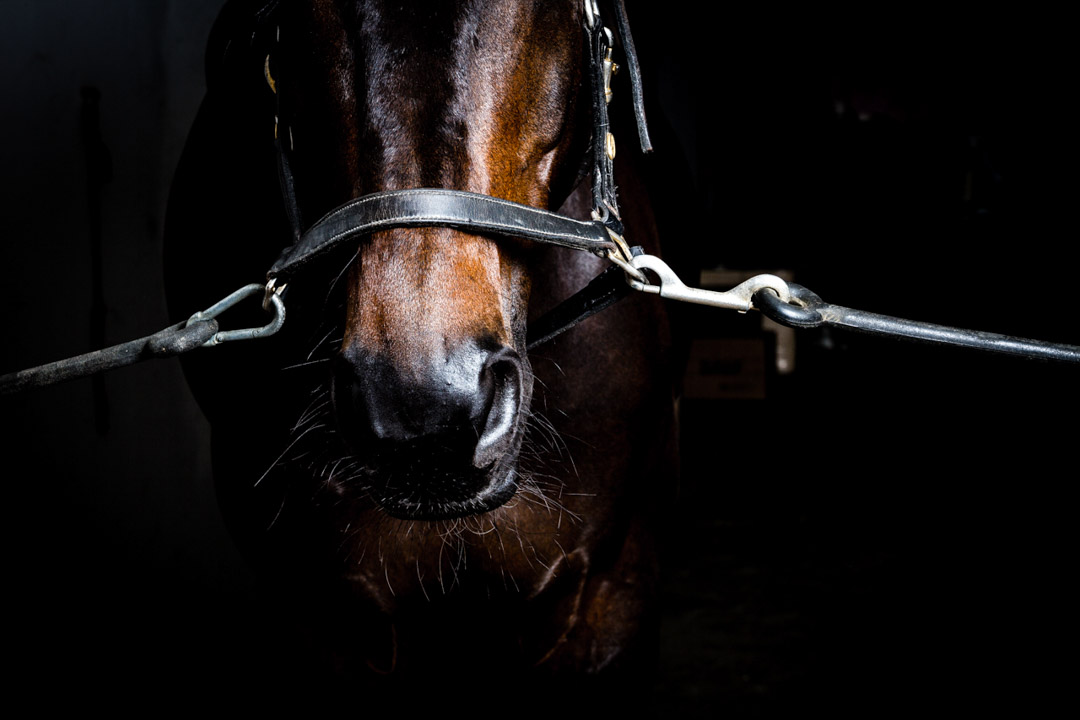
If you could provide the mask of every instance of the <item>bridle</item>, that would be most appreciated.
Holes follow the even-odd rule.
[[[615,37],[601,20],[598,0],[583,0],[588,45],[588,72],[593,119],[591,157],[592,221],[580,221],[548,211],[484,195],[455,190],[420,188],[377,193],[360,197],[329,212],[307,229],[302,229],[287,147],[280,133],[276,136],[282,192],[293,229],[293,240],[269,270],[264,308],[280,294],[289,279],[319,256],[374,231],[394,228],[443,226],[474,232],[529,239],[593,253],[614,263],[586,286],[529,326],[526,343],[529,351],[629,294],[630,289],[674,300],[744,311],[756,309],[778,324],[799,328],[833,326],[855,331],[1039,359],[1080,363],[1080,347],[900,319],[829,304],[805,288],[769,274],[758,275],[725,292],[686,287],[661,258],[647,254],[626,244],[613,181],[614,138],[610,131],[608,104],[611,98],[612,53]],[[630,78],[635,117],[642,151],[652,150],[646,125],[639,67],[623,0],[611,0]],[[257,25],[269,25],[280,0],[268,0],[257,13]],[[269,85],[274,86],[268,59],[264,64]],[[652,283],[644,269],[661,281]]]
[[[630,293],[624,276],[628,275],[645,283],[646,277],[632,264],[635,253],[622,238],[623,229],[614,185],[614,137],[610,129],[608,107],[612,94],[614,34],[601,20],[598,0],[584,0],[588,53],[588,75],[593,124],[591,147],[592,220],[584,221],[496,197],[452,189],[418,188],[379,192],[355,198],[335,208],[308,227],[304,228],[291,163],[292,133],[281,124],[280,97],[268,54],[264,63],[264,75],[280,109],[275,118],[275,141],[282,198],[292,231],[292,243],[284,249],[267,274],[269,291],[280,293],[289,281],[330,251],[378,231],[400,228],[443,227],[510,238],[518,238],[590,252],[615,263],[582,290],[530,326],[527,344],[530,349],[550,339]],[[643,152],[652,150],[646,123],[639,68],[623,0],[616,0],[613,4],[630,78],[639,139]],[[257,29],[272,28],[276,40],[278,32],[273,14],[282,0],[274,0],[257,12]]]
[[[882,316],[827,303],[809,290],[767,273],[753,277],[725,292],[686,287],[664,261],[624,242],[613,177],[614,142],[608,117],[614,36],[601,20],[598,0],[583,0],[588,43],[588,72],[593,119],[591,157],[592,221],[580,221],[543,210],[487,196],[453,190],[419,188],[372,194],[358,198],[333,210],[306,230],[301,229],[287,151],[280,135],[277,140],[282,192],[293,227],[293,240],[270,269],[264,307],[277,297],[288,280],[314,259],[343,244],[377,230],[405,227],[444,226],[474,232],[521,238],[588,251],[614,263],[581,290],[528,327],[526,346],[530,350],[628,295],[631,289],[669,299],[747,312],[754,308],[778,324],[796,328],[835,327],[866,333],[1038,359],[1080,363],[1080,347]],[[628,70],[640,144],[644,153],[652,150],[646,126],[639,68],[623,0],[611,0]],[[267,0],[257,15],[258,24],[268,24],[281,0]],[[661,282],[651,281],[645,270]]]
[[[593,196],[593,220],[583,221],[502,199],[458,190],[419,188],[369,194],[345,203],[304,229],[290,164],[291,136],[280,127],[280,101],[267,57],[258,58],[278,109],[274,124],[281,193],[293,238],[269,270],[266,285],[250,283],[180,323],[143,338],[0,377],[0,394],[50,385],[155,358],[167,358],[230,341],[268,337],[278,332],[285,322],[284,295],[290,280],[321,256],[373,232],[395,228],[442,226],[588,251],[613,263],[583,288],[528,326],[526,349],[531,350],[637,290],[669,296],[668,289],[680,286],[660,259],[632,248],[623,240],[613,173],[614,143],[608,116],[615,36],[601,21],[598,0],[583,0],[588,46],[588,76],[593,118],[590,171]],[[236,35],[230,22],[220,23],[228,36],[212,36],[207,56],[208,84],[213,89],[213,76],[237,67],[251,68],[252,50],[263,47],[269,31],[277,38],[276,13],[285,0],[262,0],[252,14],[230,19],[250,29],[250,34]],[[639,69],[623,0],[613,0],[616,22],[630,76],[638,133],[643,152],[652,150],[645,121]],[[751,309],[751,292],[764,287],[775,288],[784,302],[790,297],[783,279],[762,275],[771,280],[748,282],[728,292],[695,291],[692,301],[743,310]],[[259,295],[273,319],[263,327],[221,331],[216,318],[242,301]],[[649,282],[642,267],[668,280],[664,289]]]

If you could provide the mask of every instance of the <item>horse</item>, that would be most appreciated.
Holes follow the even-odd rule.
[[[658,637],[658,527],[677,474],[675,358],[666,308],[653,297],[633,296],[530,350],[528,329],[610,264],[594,254],[462,227],[434,226],[375,228],[287,278],[288,322],[276,337],[184,359],[189,384],[212,428],[213,470],[221,512],[236,541],[265,581],[278,686],[317,687],[342,698],[406,697],[405,688],[470,688],[478,697],[557,698],[584,693],[634,704],[647,690]],[[379,0],[229,1],[216,22],[207,50],[207,92],[175,175],[166,222],[166,279],[169,304],[179,312],[264,271],[318,219],[370,195],[429,188],[462,191],[588,220],[595,209],[597,134],[589,54],[596,3],[487,0],[396,3]],[[649,179],[632,152],[614,165],[622,210],[612,207],[632,243],[659,254],[657,214],[647,200]],[[614,8],[598,17],[613,25]]]

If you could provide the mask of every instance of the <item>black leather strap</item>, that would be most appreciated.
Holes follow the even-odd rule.
[[[589,317],[611,306],[631,293],[632,289],[626,279],[626,272],[618,266],[611,265],[600,273],[582,289],[555,307],[529,326],[526,341],[526,349],[530,351],[568,330]],[[641,247],[634,247],[632,252],[636,255],[641,253]]]
[[[594,27],[587,29],[589,36],[590,89],[593,112],[593,135],[592,139],[593,173],[592,180],[594,215],[599,217],[621,235],[623,231],[619,214],[614,177],[613,158],[608,155],[607,147],[610,124],[606,95],[604,60],[609,47],[606,28],[597,16]]]
[[[278,148],[277,154],[279,182],[286,212],[290,225],[293,244],[298,244],[302,236],[303,219],[297,198],[289,154],[285,150],[283,146],[285,140],[279,137],[274,141]]]
[[[618,0],[615,5],[618,33],[622,41],[625,59],[628,67],[631,84],[631,91],[639,140],[642,152],[647,153],[652,152],[653,148],[648,131],[645,110],[641,73],[626,11],[624,0]]]
[[[528,239],[601,254],[616,248],[603,224],[597,221],[580,221],[548,211],[480,194],[444,189],[411,189],[371,194],[351,201],[330,212],[307,230],[296,244],[285,249],[268,273],[268,279],[286,280],[317,257],[342,244],[373,232],[395,228],[443,226],[476,232]]]

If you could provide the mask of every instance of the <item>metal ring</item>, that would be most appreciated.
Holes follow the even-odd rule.
[[[608,250],[606,255],[607,259],[614,263],[624,270],[625,273],[636,281],[645,285],[650,285],[647,277],[643,272],[621,257],[613,250]]]
[[[798,328],[811,328],[820,326],[825,322],[823,316],[814,306],[821,304],[820,298],[799,285],[789,284],[793,299],[801,304],[784,302],[772,288],[765,288],[754,293],[752,297],[753,305],[765,316],[782,325]]]
[[[268,324],[262,327],[218,332],[203,344],[204,347],[214,346],[223,342],[264,337],[274,334],[283,326],[285,319],[285,306],[280,296],[275,292],[269,296],[274,316]],[[189,318],[185,326],[188,327],[197,322],[215,318],[222,313],[248,297],[261,295],[266,296],[267,285],[250,284],[237,290],[205,310],[196,313]]]

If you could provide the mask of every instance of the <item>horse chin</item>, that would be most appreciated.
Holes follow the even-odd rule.
[[[382,491],[374,494],[374,498],[384,512],[399,519],[436,521],[459,518],[487,513],[503,505],[513,497],[518,487],[516,462],[500,463],[486,472],[481,471],[464,474],[434,471],[427,475],[393,479],[383,484]]]

